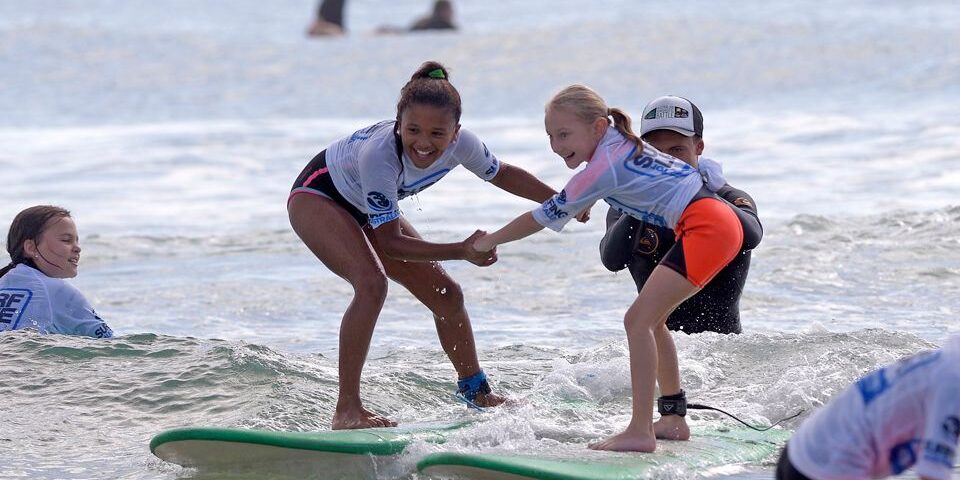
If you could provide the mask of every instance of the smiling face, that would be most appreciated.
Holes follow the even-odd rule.
[[[24,251],[34,262],[38,269],[51,278],[71,278],[77,275],[81,249],[79,243],[77,229],[72,217],[57,217],[50,220],[36,241],[32,240],[24,240]]]
[[[701,138],[694,136],[685,136],[677,132],[669,130],[662,129],[652,131],[643,136],[643,140],[651,145],[658,150],[681,160],[695,168],[698,167],[698,159],[704,148],[704,144]]]
[[[608,126],[608,122],[606,118],[599,117],[592,122],[586,122],[573,113],[566,109],[553,106],[549,106],[546,111],[545,118],[545,129],[550,141],[551,149],[564,160],[569,169],[574,169],[582,163],[589,161],[593,155]]]
[[[433,164],[444,152],[456,138],[460,127],[457,123],[453,113],[448,109],[427,105],[413,104],[404,109],[400,117],[399,132],[404,151],[418,168],[426,168]]]

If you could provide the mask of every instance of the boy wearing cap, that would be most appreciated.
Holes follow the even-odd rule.
[[[758,244],[762,235],[762,229],[753,199],[743,191],[724,184],[715,194],[733,205],[744,229],[744,247],[740,254],[699,292],[684,302],[668,317],[667,326],[670,330],[694,333],[709,331],[720,333],[740,333],[739,302],[750,265],[750,250]],[[607,214],[607,231],[600,243],[601,261],[608,270],[618,271],[628,267],[639,292],[652,272],[675,242],[674,233],[671,229],[642,222],[611,208]],[[700,162],[700,156],[704,149],[702,114],[694,104],[685,98],[674,96],[663,96],[653,100],[644,108],[640,129],[640,137],[652,146],[701,170],[705,177],[709,177],[712,161]]]

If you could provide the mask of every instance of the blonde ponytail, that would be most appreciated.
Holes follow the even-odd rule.
[[[614,121],[614,126],[621,134],[632,142],[640,146],[642,145],[641,140],[632,130],[631,119],[628,114],[619,108],[614,107],[609,109],[610,111],[610,115]]]

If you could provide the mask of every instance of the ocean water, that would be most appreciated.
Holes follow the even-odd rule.
[[[706,155],[721,160],[730,183],[749,192],[757,202],[765,230],[741,303],[744,335],[676,335],[683,379],[690,398],[726,409],[754,423],[768,423],[803,409],[804,417],[785,423],[789,430],[863,373],[912,353],[935,347],[960,330],[960,110],[960,7],[955,2],[833,1],[808,6],[787,2],[686,2],[681,6],[644,2],[546,0],[456,3],[460,32],[383,36],[372,33],[379,24],[405,25],[430,7],[427,1],[352,1],[347,8],[348,37],[309,40],[303,34],[316,5],[309,0],[237,1],[0,0],[0,239],[17,211],[42,202],[68,207],[78,223],[84,254],[76,284],[120,336],[107,342],[15,332],[0,335],[0,478],[233,478],[167,465],[149,454],[149,439],[162,430],[191,424],[284,430],[329,429],[336,393],[337,330],[351,289],[316,260],[290,231],[285,210],[287,191],[304,164],[329,143],[373,121],[393,117],[399,89],[424,59],[447,63],[464,100],[463,126],[477,133],[502,161],[524,167],[558,189],[571,174],[549,150],[542,126],[542,107],[553,91],[573,82],[585,82],[635,117],[649,98],[668,93],[688,96],[704,111]],[[558,444],[584,444],[625,426],[630,403],[627,355],[621,317],[635,294],[629,274],[606,272],[596,254],[606,207],[597,205],[591,222],[500,247],[500,262],[483,270],[461,261],[443,265],[464,289],[483,365],[498,387],[519,403],[484,415],[479,423],[444,447],[472,451],[547,451]],[[451,398],[456,376],[438,344],[429,312],[398,285],[391,285],[363,376],[366,406],[403,422],[441,421],[470,415]],[[402,205],[404,213],[426,238],[440,242],[459,241],[477,228],[493,229],[533,206],[459,171]],[[664,471],[657,478],[771,478],[773,460],[726,467],[710,472]],[[723,417],[692,414],[694,424],[725,424]],[[414,452],[399,461],[412,470]],[[383,477],[415,476],[410,469]]]

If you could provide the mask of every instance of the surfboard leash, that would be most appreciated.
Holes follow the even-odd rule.
[[[662,416],[667,415],[685,416],[688,409],[711,410],[719,412],[728,416],[749,428],[761,432],[766,431],[783,422],[797,417],[805,411],[802,409],[795,414],[781,419],[764,428],[751,425],[732,414],[728,412],[718,408],[700,404],[691,403],[687,403],[685,392],[682,389],[679,393],[670,395],[661,396],[657,398],[657,407],[658,411]]]
[[[797,417],[803,413],[803,409],[792,415],[781,419],[768,426],[763,428],[751,425],[730,413],[718,408],[700,404],[690,403],[686,405],[686,409],[709,410],[716,411],[724,414],[753,430],[761,432],[766,431],[783,422]]]

